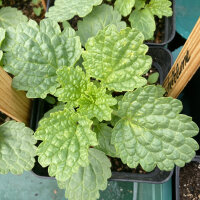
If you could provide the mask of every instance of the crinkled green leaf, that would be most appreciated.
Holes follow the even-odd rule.
[[[112,144],[111,143],[112,128],[107,125],[108,124],[103,123],[99,123],[95,125],[94,126],[93,131],[96,133],[98,142],[99,143],[95,148],[100,150],[104,152],[107,156],[108,155],[112,157],[117,157],[117,155],[114,145]]]
[[[101,81],[102,84],[110,90],[120,91],[130,91],[138,87],[140,87],[146,84],[146,79],[141,76],[150,68],[152,61],[150,56],[145,55],[148,50],[148,48],[143,42],[144,37],[140,32],[135,29],[128,28],[124,29],[119,32],[115,25],[110,25],[103,30],[99,32],[97,36],[89,39],[86,45],[86,51],[82,55],[84,60],[83,65],[89,75]]]
[[[135,0],[116,0],[114,5],[115,9],[119,11],[119,13],[125,17],[131,13],[131,11],[135,4]]]
[[[22,123],[13,121],[8,121],[0,126],[0,173],[3,174],[10,172],[14,174],[22,174],[24,170],[30,170],[33,168],[35,160],[34,158],[36,154],[36,148],[34,144],[36,143],[36,140],[34,139],[33,132],[30,128],[24,127],[26,126]]]
[[[99,31],[100,30],[104,29],[107,25],[112,24],[116,25],[118,30],[126,28],[126,23],[121,21],[121,16],[117,11],[113,10],[113,7],[105,4],[102,5],[94,8],[92,12],[81,21],[78,22],[78,31],[77,33],[80,37],[82,45],[84,46],[88,39],[89,38],[95,36]]]
[[[107,179],[111,177],[111,169],[110,171],[111,164],[109,160],[105,155],[104,153],[98,150],[94,149],[90,149],[89,152],[89,165],[85,167],[81,167],[77,173],[72,175],[66,182],[62,182],[58,181],[58,186],[62,189],[66,189],[65,195],[68,200],[95,200],[99,198],[99,190],[105,190],[107,186]]]
[[[0,27],[7,29],[9,26],[16,27],[19,23],[23,22],[27,22],[28,20],[26,16],[22,14],[22,12],[18,10],[16,9],[18,8],[5,7],[0,9]]]
[[[152,39],[154,34],[154,32],[156,28],[156,26],[153,14],[151,12],[148,8],[144,8],[146,9],[138,10],[134,10],[131,14],[129,18],[130,23],[132,28],[135,28],[143,33],[145,40]]]
[[[89,82],[89,78],[86,78],[86,75],[78,65],[75,69],[75,67],[64,67],[60,68],[57,72],[58,77],[58,81],[62,87],[57,90],[56,95],[60,101],[72,103],[76,105],[77,104],[77,100],[80,98],[82,93],[87,90],[87,85]]]
[[[100,5],[102,2],[102,0],[62,0],[55,0],[54,6],[50,7],[48,12],[46,13],[46,17],[51,18],[49,19],[55,20],[59,22],[63,22],[63,21],[71,19],[76,15],[77,15],[80,17],[84,17],[92,11],[94,5],[95,6]]]
[[[162,16],[168,16],[166,17],[172,16],[172,7],[171,9],[172,2],[169,0],[151,0],[149,4],[147,6],[153,14],[154,15],[159,16],[157,17],[162,18]]]
[[[3,41],[5,38],[5,33],[6,33],[5,29],[4,29],[0,27],[0,48]]]
[[[139,10],[145,7],[145,4],[146,0],[135,0],[135,7],[134,5],[135,9]]]
[[[197,142],[192,137],[198,133],[198,128],[197,126],[190,117],[180,114],[183,106],[179,100],[168,97],[163,97],[164,89],[160,86],[154,86],[152,85],[137,89],[133,92],[127,92],[124,96],[121,102],[119,102],[119,108],[118,112],[121,117],[113,129],[111,142],[115,145],[116,150],[123,162],[123,163],[127,163],[128,167],[135,168],[139,163],[145,171],[150,171],[154,169],[156,165],[162,170],[172,170],[175,164],[181,167],[183,167],[185,163],[190,162],[195,155],[195,151],[199,148]]]
[[[56,22],[46,19],[41,21],[40,26],[39,26],[34,22],[30,20],[28,24],[22,23],[16,28],[16,32],[11,28],[8,29],[8,37],[3,44],[3,50],[6,51],[3,61],[5,66],[5,70],[15,76],[13,80],[13,87],[19,90],[23,90],[27,91],[27,97],[32,98],[45,98],[48,93],[55,94],[56,89],[60,84],[56,82],[57,76],[56,71],[59,67],[66,66],[70,66],[74,64],[79,58],[81,54],[81,47],[80,40],[78,36],[76,36],[75,31],[71,28],[65,29],[62,33],[59,26]]]
[[[94,146],[98,144],[97,142],[96,135],[91,129],[92,121],[91,121],[85,117],[81,116],[73,111],[65,108],[65,110],[56,112],[50,114],[50,117],[42,119],[39,124],[39,128],[37,130],[35,134],[36,139],[43,141],[38,147],[37,151],[38,159],[39,163],[44,167],[49,166],[48,171],[50,176],[55,176],[57,180],[64,181],[69,178],[72,174],[77,172],[80,166],[85,166],[89,164],[88,157],[88,150],[90,146]]]
[[[94,117],[96,117],[99,121],[106,120],[108,121],[112,119],[111,118],[112,109],[109,107],[114,105],[117,103],[116,99],[111,96],[113,95],[110,95],[106,94],[106,89],[102,87],[97,88],[94,84],[93,85],[92,83],[88,85],[87,90],[87,91],[80,96],[82,97],[78,100],[79,106],[80,104],[78,111],[79,112],[84,115],[85,115],[90,119]]]

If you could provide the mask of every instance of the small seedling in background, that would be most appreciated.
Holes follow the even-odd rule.
[[[35,8],[34,6],[33,10],[36,16],[40,16],[41,14],[42,8],[41,7]]]
[[[148,78],[148,82],[149,84],[153,84],[157,82],[159,77],[159,73],[157,72],[150,74]]]
[[[40,6],[41,0],[32,0],[31,3],[35,6],[37,7],[33,7],[33,11],[36,16],[40,16],[43,8]]]
[[[2,6],[2,0],[0,0],[0,6]]]

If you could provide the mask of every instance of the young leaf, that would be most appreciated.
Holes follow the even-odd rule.
[[[33,132],[30,128],[24,127],[26,126],[22,123],[13,121],[8,121],[0,126],[0,173],[2,174],[6,174],[10,172],[14,174],[22,174],[24,170],[30,170],[33,168],[35,160],[34,158],[36,154],[36,148],[34,144],[36,143],[36,140],[34,139]]]
[[[87,43],[88,38],[95,36],[99,31],[100,30],[104,29],[107,25],[112,24],[116,25],[118,30],[126,28],[126,23],[121,21],[121,16],[117,11],[113,10],[113,7],[105,4],[103,4],[103,5],[95,7],[92,12],[81,21],[78,22],[78,29],[77,33],[80,37],[82,45],[85,46],[86,41]]]
[[[6,30],[0,27],[0,48],[3,41],[5,38],[5,36]]]
[[[162,16],[168,16],[166,17],[172,16],[172,10],[171,6],[172,4],[170,0],[151,0],[149,4],[145,7],[148,7],[152,13],[154,15],[159,16],[157,17],[162,18]]]
[[[77,105],[77,101],[81,96],[87,89],[87,85],[89,82],[89,78],[86,78],[86,75],[78,65],[76,68],[72,67],[63,67],[58,70],[57,71],[58,79],[56,80],[60,83],[61,87],[61,88],[58,89],[56,93],[56,96],[58,96],[59,101],[68,102],[68,103],[72,103],[75,105]]]
[[[135,6],[134,6],[136,10],[139,10],[145,7],[145,1],[147,0],[135,0]]]
[[[112,109],[109,107],[117,104],[117,100],[110,95],[106,94],[106,89],[103,87],[97,87],[93,84],[92,83],[88,85],[87,90],[84,94],[82,94],[80,100],[79,98],[78,102],[80,106],[78,110],[78,112],[82,114],[83,115],[85,115],[90,119],[94,117],[96,117],[99,121],[106,120],[108,121],[112,119],[111,118]]]
[[[132,28],[136,28],[138,30],[143,33],[145,40],[152,39],[154,34],[154,32],[156,28],[156,26],[153,14],[151,12],[148,8],[144,8],[146,9],[138,10],[134,10],[131,14],[129,18],[130,23]]]
[[[113,130],[111,142],[115,145],[116,150],[123,162],[123,163],[127,163],[128,166],[134,168],[140,163],[142,167],[145,171],[152,171],[156,165],[162,170],[168,171],[173,169],[174,164],[183,167],[185,163],[190,162],[195,155],[195,152],[198,148],[198,144],[194,139],[190,138],[194,136],[198,133],[198,126],[192,121],[190,117],[180,114],[183,106],[179,100],[168,97],[162,97],[164,93],[164,89],[160,86],[154,86],[152,85],[137,89],[133,92],[127,92],[124,96],[121,102],[119,102],[119,108],[118,112],[121,117],[121,120],[117,122]]]
[[[35,6],[33,9],[33,10],[36,16],[40,16],[41,14],[42,8],[40,7],[36,8]]]
[[[108,126],[106,125],[108,124],[103,123],[99,123],[95,125],[94,126],[93,131],[96,133],[98,142],[99,142],[99,145],[98,145],[94,148],[102,151],[107,155],[111,156],[112,157],[117,157],[117,155],[114,145],[112,144],[111,143],[112,128]]]
[[[129,15],[130,14],[133,7],[134,7],[135,1],[136,0],[116,0],[115,4],[114,5],[115,9],[118,10],[121,15],[125,17]]]
[[[80,167],[78,172],[74,174],[65,182],[60,182],[58,179],[58,186],[62,189],[66,189],[65,195],[68,200],[95,200],[99,198],[99,190],[105,190],[107,186],[107,179],[111,177],[111,169],[110,171],[111,164],[109,160],[105,155],[104,153],[98,150],[94,149],[90,149],[89,152],[89,165],[85,167]]]
[[[92,122],[85,117],[83,117],[71,110],[65,108],[65,110],[56,112],[50,114],[50,117],[44,118],[40,121],[39,126],[35,134],[36,139],[42,140],[42,143],[38,146],[37,153],[39,157],[38,162],[44,167],[49,166],[48,171],[50,176],[55,176],[57,180],[64,181],[69,178],[72,174],[77,172],[80,166],[86,167],[89,163],[88,158],[88,150],[90,146],[94,146],[98,144],[97,142],[96,135],[91,129]]]
[[[55,3],[53,7],[50,7],[49,11],[46,13],[46,17],[47,17],[58,22],[62,22],[66,20],[72,19],[75,15],[78,15],[80,17],[84,17],[92,11],[94,5],[95,6],[100,5],[102,2],[102,0],[62,0],[55,0]]]
[[[16,9],[18,8],[5,7],[0,9],[0,27],[7,29],[9,26],[16,27],[19,23],[23,22],[27,22],[28,20],[26,16],[22,14],[22,12],[18,10]]]
[[[62,33],[59,26],[56,22],[45,19],[40,22],[40,27],[35,22],[31,21],[27,24],[22,23],[17,26],[16,31],[10,28],[7,32],[8,37],[3,44],[3,50],[7,52],[4,54],[3,61],[5,66],[5,70],[15,76],[13,80],[13,87],[19,90],[23,90],[27,91],[27,97],[32,98],[45,98],[48,93],[53,94],[55,93],[56,89],[59,85],[56,80],[57,78],[56,71],[59,67],[66,66],[70,66],[74,64],[79,58],[81,54],[81,45],[79,37],[76,36],[75,31],[71,28],[65,29]]]
[[[149,84],[153,84],[157,82],[159,77],[159,73],[157,72],[153,72],[155,73],[150,74],[148,78],[148,82]]]
[[[86,44],[86,51],[82,55],[84,60],[83,65],[89,75],[101,81],[102,84],[110,90],[120,91],[130,91],[142,86],[146,84],[146,79],[141,76],[150,68],[152,61],[150,56],[145,55],[148,50],[147,46],[143,44],[144,37],[140,32],[135,29],[128,28],[124,29],[119,32],[115,25],[110,25],[103,30],[98,33],[96,37],[90,38]]]

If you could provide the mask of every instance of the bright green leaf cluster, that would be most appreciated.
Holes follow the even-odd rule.
[[[104,190],[107,185],[107,180],[111,175],[111,164],[106,155],[119,158],[130,167],[136,167],[140,164],[145,171],[151,171],[157,166],[162,170],[172,170],[174,165],[183,166],[193,158],[199,145],[191,138],[198,133],[198,127],[189,117],[180,114],[182,107],[180,101],[167,97],[163,97],[165,90],[160,86],[147,85],[147,81],[143,76],[151,68],[152,58],[146,54],[149,46],[143,44],[144,40],[152,38],[155,27],[154,14],[159,17],[172,15],[169,0],[152,0],[147,4],[142,0],[116,0],[114,5],[115,9],[108,5],[102,4],[102,0],[56,0],[54,5],[46,15],[49,19],[43,19],[39,25],[31,20],[27,22],[20,12],[15,10],[16,19],[6,20],[7,13],[11,12],[11,8],[0,10],[0,43],[4,52],[3,62],[5,70],[14,75],[13,86],[19,90],[27,90],[27,96],[33,98],[45,98],[55,104],[55,97],[59,101],[55,107],[46,113],[41,121],[35,134],[35,138],[41,141],[36,151],[39,163],[44,167],[48,167],[49,175],[56,178],[60,187],[66,189],[66,197],[70,200],[94,200],[99,198],[99,190]],[[6,173],[10,171],[17,174],[29,169],[33,166],[35,153],[35,140],[32,135],[32,131],[21,124],[12,121],[0,126],[0,173]],[[74,31],[66,20],[72,19],[76,15],[84,18],[78,22],[78,32]],[[132,27],[126,27],[126,23],[121,21],[122,16],[128,16]],[[155,83],[158,73],[149,77],[148,83]],[[63,21],[63,32],[56,21]],[[81,46],[85,47],[84,51]]]

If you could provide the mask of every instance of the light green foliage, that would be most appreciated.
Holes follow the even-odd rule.
[[[0,6],[2,6],[2,0],[0,0]]]
[[[5,38],[5,33],[6,33],[5,29],[4,29],[0,27],[0,48],[3,41]]]
[[[149,4],[146,6],[149,8],[153,15],[155,15],[159,17],[160,18],[162,18],[164,16],[168,16],[166,17],[172,16],[172,10],[171,6],[172,4],[170,0],[151,0]]]
[[[3,56],[3,52],[4,51],[0,50],[0,62]]]
[[[107,179],[111,177],[111,172],[110,170],[111,164],[109,160],[105,155],[104,153],[98,150],[94,149],[90,149],[89,152],[89,165],[83,168],[83,167],[79,168],[79,171],[71,176],[66,182],[59,182],[58,180],[58,184],[61,189],[66,189],[65,195],[68,200],[95,200],[99,198],[99,190],[105,190],[107,186]]]
[[[24,127],[26,126],[22,123],[13,121],[10,121],[5,123],[0,126],[0,173],[2,174],[6,174],[10,172],[14,174],[22,174],[24,170],[30,170],[33,168],[35,160],[34,158],[36,154],[36,149],[35,145],[36,141],[33,136],[33,132],[30,128]]]
[[[48,93],[55,94],[56,89],[59,85],[56,81],[57,78],[56,71],[59,67],[66,66],[70,66],[74,64],[79,58],[81,54],[81,46],[79,37],[76,36],[74,30],[70,28],[66,29],[62,32],[61,31],[59,25],[55,22],[46,19],[41,21],[39,26],[33,21],[29,21],[29,23],[22,23],[17,26],[16,30],[9,28],[7,32],[7,36],[8,36],[3,44],[3,49],[6,53],[4,55],[3,59],[4,65],[4,69],[15,76],[13,80],[13,87],[19,90],[23,90],[27,91],[27,97],[32,98],[45,98]]]
[[[155,22],[154,17],[151,12],[148,8],[144,8],[146,9],[138,10],[134,10],[131,14],[129,18],[130,23],[132,28],[135,28],[143,33],[145,40],[152,39],[154,34],[155,28],[156,30],[156,26]]]
[[[89,82],[89,77],[86,78],[86,75],[78,65],[76,68],[72,67],[63,67],[61,68],[57,71],[58,79],[59,84],[60,82],[61,88],[57,90],[56,95],[60,101],[71,103],[74,105],[77,105],[77,101],[81,96],[87,89],[87,85]]]
[[[88,85],[87,91],[85,91],[85,93],[81,95],[81,97],[78,101],[78,102],[80,106],[78,110],[82,115],[85,115],[90,119],[94,117],[96,117],[99,121],[106,120],[108,121],[112,119],[111,118],[112,109],[109,107],[115,105],[117,102],[117,100],[110,95],[106,94],[106,89],[103,87],[97,87],[93,84],[92,83]]]
[[[135,1],[136,0],[116,0],[114,6],[116,10],[118,10],[121,15],[125,17],[129,15],[130,14],[133,7],[134,7]]]
[[[151,57],[146,55],[148,48],[147,46],[143,44],[144,37],[140,32],[135,29],[128,28],[124,29],[119,32],[115,25],[110,25],[103,30],[98,33],[96,37],[90,38],[86,44],[86,51],[82,55],[84,60],[83,64],[87,72],[90,76],[95,78],[101,81],[102,85],[106,87],[110,90],[121,91],[130,91],[138,87],[140,87],[146,84],[146,79],[141,76],[150,68],[152,61]]]
[[[41,14],[42,8],[41,7],[35,8],[34,6],[33,10],[36,16],[40,16]]]
[[[90,119],[94,117],[98,118],[99,121],[105,120],[109,120],[111,119],[111,115],[112,109],[109,107],[114,105],[118,102],[110,95],[106,94],[106,89],[102,87],[98,87],[93,84],[93,83],[89,81],[89,79],[79,66],[75,67],[77,68],[71,67],[68,68],[64,67],[62,68],[57,71],[58,77],[58,82],[62,85],[60,86],[62,87],[57,90],[56,95],[60,101],[67,102],[71,105],[77,107],[79,106],[78,111],[81,114],[86,116]]]
[[[66,21],[62,22],[62,23],[64,30],[65,28],[69,28],[70,27],[71,29],[71,26],[69,22],[67,21]]]
[[[159,77],[159,73],[157,72],[150,74],[148,78],[148,82],[149,84],[153,84],[157,82]]]
[[[152,171],[156,165],[162,170],[172,170],[175,164],[181,167],[183,167],[185,163],[190,162],[195,155],[195,151],[199,148],[197,143],[194,139],[190,138],[194,136],[198,133],[198,127],[192,120],[190,117],[180,114],[183,106],[179,100],[168,97],[162,97],[164,93],[164,89],[160,86],[147,86],[143,88],[139,88],[133,92],[127,92],[124,96],[121,102],[119,102],[119,108],[118,113],[121,117],[121,120],[117,122],[113,130],[112,137],[112,142],[115,146],[117,153],[119,153],[123,163],[127,163],[128,167],[135,168],[139,163],[145,171]]]
[[[147,0],[135,0],[135,7],[134,5],[135,9],[139,10],[145,7],[145,1]]]
[[[65,181],[66,179],[70,178],[72,174],[77,172],[80,166],[86,167],[89,163],[88,158],[88,150],[90,146],[96,146],[97,144],[96,134],[91,130],[92,121],[91,121],[85,117],[81,116],[74,111],[66,108],[64,110],[53,113],[50,114],[50,117],[44,118],[40,121],[39,126],[35,134],[35,138],[43,142],[38,146],[37,153],[39,157],[38,162],[44,167],[48,166],[48,171],[50,176],[55,176],[57,180],[61,181]]]
[[[95,36],[99,31],[100,30],[104,29],[107,25],[112,24],[116,25],[118,30],[123,29],[126,27],[126,23],[121,21],[121,16],[117,11],[113,10],[113,7],[108,5],[103,4],[103,5],[95,7],[92,12],[81,21],[78,22],[78,30],[77,34],[80,36],[82,45],[85,46],[86,41],[87,43],[88,38]]]
[[[51,18],[49,19],[55,20],[61,22],[71,19],[76,15],[77,15],[80,17],[84,17],[92,11],[94,5],[95,6],[100,5],[102,2],[102,0],[55,0],[55,3],[53,7],[50,7],[49,11],[46,13],[46,17]]]
[[[94,125],[93,131],[96,133],[97,137],[97,138],[99,145],[98,144],[95,148],[100,150],[104,152],[105,154],[110,156],[113,157],[118,157],[116,153],[116,151],[114,145],[112,144],[111,143],[112,128],[107,125],[108,124],[102,123],[98,123]]]
[[[0,27],[7,29],[9,26],[16,27],[19,23],[23,22],[27,22],[27,20],[28,20],[26,16],[22,14],[23,13],[15,8],[7,7],[5,7],[0,9]]]

